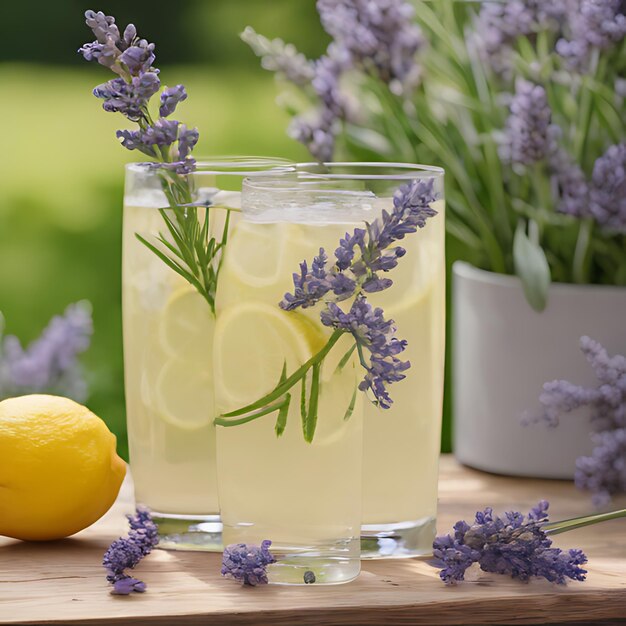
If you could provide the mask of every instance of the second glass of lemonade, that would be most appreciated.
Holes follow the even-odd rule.
[[[425,225],[399,242],[407,253],[389,275],[394,284],[388,290],[368,295],[372,304],[382,307],[387,318],[393,319],[398,329],[398,335],[408,343],[402,357],[412,364],[404,379],[392,387],[393,405],[387,410],[382,410],[370,402],[364,402],[363,504],[361,536],[362,558],[397,558],[430,554],[436,530],[439,458],[440,454],[445,352],[445,209],[444,170],[438,167],[396,163],[339,163],[319,164],[312,163],[297,165],[298,177],[320,177],[343,184],[350,180],[353,187],[365,189],[374,195],[371,214],[361,219],[370,220],[393,207],[393,196],[399,186],[416,179],[432,185],[436,213]]]
[[[126,406],[131,465],[137,502],[149,507],[159,528],[159,547],[177,549],[222,550],[221,526],[217,493],[215,454],[213,347],[216,309],[191,280],[175,271],[167,259],[172,259],[184,267],[188,252],[170,227],[180,224],[201,228],[209,215],[207,239],[214,235],[219,242],[237,229],[241,185],[244,177],[270,170],[283,171],[291,166],[288,161],[262,157],[222,157],[199,161],[194,173],[181,177],[147,163],[129,164],[126,169],[123,239],[123,318]],[[189,202],[181,205],[181,198],[188,198]]]
[[[299,584],[312,581],[328,584],[351,581],[359,572],[361,523],[364,508],[369,555],[414,554],[422,550],[411,538],[429,536],[435,519],[443,368],[443,171],[410,165],[348,163],[298,166],[298,173],[250,178],[244,182],[241,219],[225,253],[217,302],[217,317],[213,349],[216,398],[218,487],[225,543],[257,544],[270,539],[277,562],[269,567],[269,582]],[[411,366],[405,380],[393,385],[394,408],[389,411],[374,408],[358,387],[364,373],[349,333],[330,348],[317,371],[312,367],[335,336],[331,328],[321,322],[319,306],[285,310],[279,306],[301,275],[323,248],[331,259],[341,239],[356,228],[364,228],[394,208],[394,193],[402,186],[418,180],[432,183],[434,216],[425,227],[401,240],[407,253],[391,275],[395,284],[385,292],[368,294],[368,299],[396,321],[399,335],[413,345],[407,350]],[[313,385],[317,387],[315,435],[306,439]],[[289,386],[300,375],[301,383]]]

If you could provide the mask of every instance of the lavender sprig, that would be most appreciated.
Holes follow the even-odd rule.
[[[326,344],[303,365],[288,377],[285,370],[278,384],[269,394],[242,408],[223,414],[214,420],[216,425],[233,426],[246,423],[278,410],[280,419],[288,410],[291,399],[290,389],[299,383],[302,387],[302,398],[306,397],[307,378],[311,375],[307,402],[303,400],[302,409],[303,432],[306,441],[312,442],[316,428],[319,387],[319,372],[324,360],[341,336],[349,334],[355,342],[340,362],[347,361],[355,350],[366,373],[358,386],[359,390],[372,392],[374,404],[384,409],[390,408],[392,401],[387,390],[388,386],[405,378],[405,372],[411,365],[397,357],[406,349],[407,341],[396,339],[394,320],[385,320],[382,309],[372,307],[367,300],[367,294],[382,291],[392,286],[393,280],[381,275],[393,270],[405,253],[404,247],[393,245],[426,225],[428,219],[438,213],[430,206],[435,200],[434,179],[414,181],[399,188],[393,196],[393,209],[389,212],[384,209],[381,215],[364,229],[358,227],[341,239],[334,253],[335,262],[329,267],[326,251],[322,248],[309,266],[305,260],[300,265],[300,272],[293,274],[294,291],[285,295],[279,306],[287,312],[313,307],[323,301],[324,306],[320,313],[321,323],[334,330]],[[338,303],[351,298],[352,302],[347,313]],[[281,434],[285,428],[277,423],[277,434]],[[346,413],[346,419],[351,413],[354,397]]]
[[[267,566],[277,561],[269,550],[272,541],[264,540],[260,546],[248,545],[243,543],[228,545],[223,553],[221,573],[223,577],[239,581],[243,585],[254,586],[268,584]]]
[[[228,215],[220,241],[210,234],[210,202],[195,210],[192,183],[188,175],[195,170],[196,162],[191,154],[199,139],[199,131],[171,118],[179,103],[187,99],[187,91],[182,84],[164,88],[159,97],[158,117],[154,120],[149,108],[151,101],[161,88],[160,71],[153,66],[155,59],[155,45],[138,37],[135,25],[128,25],[121,36],[113,17],[89,10],[85,13],[86,23],[93,31],[96,40],[81,47],[79,51],[87,61],[95,61],[115,72],[116,78],[96,87],[93,92],[96,97],[103,100],[104,111],[120,113],[137,124],[137,128],[118,130],[116,135],[125,149],[138,151],[155,161],[151,164],[161,177],[162,186],[170,209],[158,209],[166,227],[166,231],[158,234],[156,245],[137,234],[137,238],[166,264],[193,286],[205,298],[213,312],[222,251],[227,241],[229,222]]]
[[[568,0],[552,0],[548,2],[541,0],[508,0],[504,2],[483,2],[475,22],[472,36],[473,42],[483,62],[491,68],[494,73],[501,77],[510,77],[513,71],[513,52],[516,40],[520,37],[531,36],[540,31],[558,33],[565,18],[572,9]]]
[[[84,402],[87,397],[87,387],[77,356],[88,349],[93,331],[90,305],[84,301],[68,306],[62,315],[53,317],[39,338],[24,348],[16,336],[8,335],[2,338],[2,319],[0,315],[0,398],[23,395],[31,393],[53,393],[69,397],[79,402]]]
[[[594,505],[601,506],[608,504],[614,495],[626,492],[626,357],[621,355],[611,357],[598,342],[585,336],[580,339],[580,345],[598,380],[598,387],[587,388],[564,380],[555,380],[544,384],[539,400],[542,406],[541,414],[534,416],[526,416],[526,421],[542,421],[552,427],[557,426],[562,415],[584,406],[589,407],[591,423],[595,433],[592,437],[595,447],[590,457],[580,457],[576,462],[575,482],[578,487],[592,492]]]
[[[248,27],[241,37],[262,60],[262,66],[306,91],[315,103],[313,110],[294,117],[288,131],[290,136],[305,145],[314,158],[321,162],[332,161],[337,136],[341,129],[342,122],[350,121],[354,115],[348,100],[341,88],[341,79],[344,73],[359,69],[382,80],[393,93],[407,98],[419,83],[421,72],[416,57],[424,42],[420,28],[412,22],[414,7],[404,0],[318,0],[317,6],[323,26],[333,39],[325,54],[315,61],[309,61],[292,46],[279,39],[271,41],[256,33]]]
[[[556,45],[556,50],[566,61],[570,68],[581,71],[586,71],[590,69],[592,52],[594,49],[606,51],[622,41],[626,35],[626,17],[621,0],[580,0],[577,10],[571,12],[570,21],[571,39],[561,38]]]
[[[137,507],[135,515],[126,515],[130,526],[130,530],[127,537],[115,540],[104,554],[103,562],[107,573],[106,580],[114,586],[111,593],[115,595],[128,595],[132,592],[145,592],[146,584],[129,575],[126,570],[135,568],[138,563],[151,552],[158,542],[158,530],[147,509],[142,507]]]
[[[87,61],[96,61],[116,73],[118,77],[96,87],[93,94],[103,100],[104,111],[118,112],[139,125],[139,131],[118,131],[117,136],[128,150],[138,150],[160,162],[175,164],[175,172],[187,174],[193,166],[188,148],[181,151],[179,143],[185,139],[181,134],[186,128],[180,122],[163,119],[174,113],[177,103],[186,98],[186,93],[182,84],[164,91],[161,97],[160,118],[154,121],[148,108],[150,100],[160,89],[159,70],[151,65],[155,62],[154,45],[138,37],[136,27],[130,23],[121,35],[113,17],[89,9],[85,14],[85,20],[97,39],[81,47],[79,51]],[[178,150],[172,147],[179,142]],[[194,136],[197,142],[197,129]]]
[[[415,10],[412,5],[404,0],[379,0],[375,2],[368,0],[317,0],[317,7],[323,27],[333,38],[335,45],[347,53],[353,67],[359,67],[372,72],[391,87],[395,93],[410,93],[419,81],[420,73],[416,60],[416,54],[425,43],[420,29],[413,21]]]
[[[507,512],[502,517],[494,516],[491,507],[477,513],[472,525],[460,520],[454,527],[454,534],[437,537],[433,544],[433,556],[432,565],[441,569],[440,577],[448,585],[454,585],[464,580],[467,569],[477,562],[483,571],[511,576],[525,582],[536,576],[557,584],[565,584],[568,579],[583,581],[587,572],[581,567],[588,561],[582,550],[572,549],[566,552],[554,547],[543,527],[547,522],[548,502],[542,501],[525,516],[518,512]]]
[[[551,120],[552,114],[545,89],[541,86],[526,80],[518,79],[515,85],[515,92],[510,107],[510,114],[507,120],[505,134],[506,139],[501,146],[500,153],[502,158],[513,163],[528,166],[545,159],[549,152],[551,144]]]

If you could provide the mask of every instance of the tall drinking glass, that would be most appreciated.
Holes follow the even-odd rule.
[[[278,563],[269,566],[269,582],[304,583],[307,575],[318,583],[346,582],[358,575],[361,513],[363,476],[361,426],[363,406],[369,404],[357,387],[365,375],[352,333],[339,333],[319,315],[328,300],[337,300],[345,312],[350,304],[329,294],[310,306],[287,307],[285,297],[307,272],[316,272],[310,261],[324,248],[332,263],[341,238],[393,210],[393,195],[399,187],[418,181],[430,182],[436,214],[433,233],[418,246],[419,233],[408,235],[402,242],[408,252],[393,273],[394,287],[382,293],[368,293],[368,299],[395,318],[409,309],[404,325],[425,324],[427,329],[400,328],[400,332],[421,341],[423,350],[442,349],[443,311],[438,302],[429,304],[432,313],[423,312],[418,303],[431,297],[434,282],[443,280],[436,263],[443,258],[443,240],[437,236],[443,217],[443,174],[440,170],[407,166],[356,164],[301,165],[297,174],[257,177],[245,181],[242,196],[242,219],[225,254],[218,299],[214,347],[217,420],[218,485],[225,543],[257,543],[269,538]],[[394,517],[409,509],[412,515],[421,496],[422,477],[391,476],[407,487],[394,509],[391,502],[382,502],[381,523],[386,540],[392,535],[386,525],[407,519]],[[394,420],[393,411],[372,410],[370,418],[379,434],[375,465],[380,468],[398,453],[385,445],[403,436],[387,437],[388,430],[404,429],[404,437],[414,436],[415,429]],[[414,439],[412,455],[428,451],[430,463],[423,463],[432,484],[429,514],[435,518],[439,415],[436,407],[421,430],[431,432],[430,442]],[[421,391],[422,361],[418,358],[417,368],[408,371],[407,381],[395,384],[391,394],[398,398],[401,386]],[[320,388],[315,407],[317,416],[314,436],[308,438],[313,387]],[[407,458],[400,466],[394,459],[394,468],[413,469]]]
[[[237,226],[241,185],[244,177],[271,170],[282,171],[290,167],[288,161],[261,157],[227,158],[199,160],[195,173],[182,177],[170,171],[147,164],[129,164],[126,169],[123,239],[123,308],[126,405],[131,464],[137,501],[149,507],[159,528],[161,548],[222,550],[216,477],[212,347],[215,324],[215,287],[212,273],[218,270],[221,250],[211,249],[211,240],[221,244]]]
[[[438,467],[440,449],[445,345],[445,221],[444,172],[441,168],[403,164],[372,163],[368,164],[336,163],[327,165],[303,164],[297,166],[301,176],[320,176],[332,181],[349,181],[377,195],[373,205],[379,213],[392,207],[392,195],[399,186],[413,180],[432,181],[437,214],[429,219],[424,227],[399,242],[408,252],[389,276],[395,283],[390,289],[370,295],[370,300],[395,321],[400,337],[407,340],[407,347],[402,356],[410,361],[411,367],[406,373],[407,378],[393,386],[391,409],[383,411],[369,401],[364,404],[363,502],[362,558],[417,556],[430,553],[436,530]]]

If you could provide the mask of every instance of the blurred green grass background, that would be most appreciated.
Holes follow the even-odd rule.
[[[125,422],[121,328],[121,224],[124,163],[138,158],[118,145],[114,131],[128,126],[120,116],[104,112],[90,90],[111,77],[103,67],[82,61],[75,50],[92,38],[81,17],[87,7],[115,15],[122,28],[129,21],[137,24],[140,34],[157,44],[157,63],[164,84],[184,83],[190,95],[177,112],[178,118],[201,130],[196,155],[261,154],[307,160],[306,150],[285,135],[288,117],[275,103],[276,91],[271,75],[262,69],[237,34],[249,23],[265,34],[297,42],[300,49],[312,56],[320,55],[327,41],[317,19],[314,0],[272,0],[271,4],[250,0],[188,0],[180,5],[160,1],[104,2],[99,6],[73,0],[59,4],[40,2],[15,4],[4,25],[8,36],[0,39],[0,81],[3,91],[3,156],[0,171],[0,309],[6,320],[6,331],[28,343],[38,335],[51,316],[62,312],[68,303],[86,298],[93,304],[95,331],[92,346],[84,358],[90,386],[89,407],[102,417],[117,436],[120,454],[128,459]],[[32,46],[32,41],[44,41],[46,45]]]

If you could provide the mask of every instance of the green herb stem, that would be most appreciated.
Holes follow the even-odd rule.
[[[342,330],[335,330],[332,334],[328,341],[320,351],[314,355],[284,381],[280,383],[268,394],[254,402],[239,409],[225,413],[215,419],[215,423],[219,425],[226,426],[234,425],[234,422],[223,418],[229,418],[238,417],[267,406],[277,400],[298,383],[308,372],[312,368],[320,364],[339,339],[346,331]]]
[[[559,521],[546,523],[542,527],[546,534],[551,535],[559,534],[568,531],[605,521],[621,518],[626,518],[626,509],[609,512],[589,515]]]

